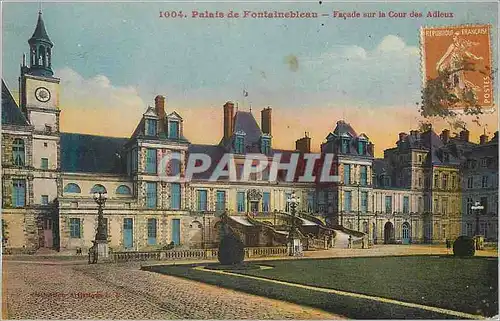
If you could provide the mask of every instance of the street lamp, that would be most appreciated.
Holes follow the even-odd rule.
[[[295,195],[294,191],[287,200],[288,205],[289,204],[292,216],[292,220],[289,235],[290,249],[289,256],[296,256],[300,255],[302,251],[301,247],[301,241],[297,234],[295,223],[297,206],[300,204],[300,199]]]
[[[479,200],[478,202],[477,200],[473,206],[471,206],[472,211],[476,211],[476,225],[475,234],[476,236],[480,234],[479,231],[479,216],[480,212],[484,209],[484,206],[480,204]]]
[[[104,192],[95,192],[93,195],[93,200],[97,203],[98,207],[98,222],[96,235],[95,237],[93,249],[94,253],[94,258],[93,263],[96,263],[99,257],[108,258],[108,253],[107,228],[104,223],[103,209],[108,195]]]

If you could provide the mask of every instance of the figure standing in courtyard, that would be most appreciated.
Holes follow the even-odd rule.
[[[349,235],[348,242],[348,247],[349,249],[352,248],[352,237],[353,236]]]

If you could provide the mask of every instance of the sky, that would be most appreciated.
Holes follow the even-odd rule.
[[[375,145],[376,156],[383,156],[383,150],[394,146],[398,133],[417,128],[420,118],[416,103],[420,101],[422,83],[419,36],[419,27],[470,24],[492,24],[492,39],[497,39],[498,3],[423,3],[385,2],[335,3],[325,1],[302,3],[227,2],[223,3],[192,2],[102,3],[42,3],[43,17],[48,34],[54,44],[52,61],[55,76],[61,79],[61,131],[121,137],[130,137],[148,105],[153,105],[155,95],[167,96],[167,112],[177,111],[184,119],[184,133],[192,143],[218,143],[222,135],[222,107],[227,100],[236,101],[240,110],[251,110],[260,123],[260,110],[268,106],[273,107],[273,148],[294,149],[294,141],[308,132],[315,151],[341,118],[350,123],[358,133],[365,133]],[[3,23],[2,76],[14,96],[18,95],[17,81],[22,53],[29,51],[27,42],[35,28],[40,3],[7,3],[3,2]],[[192,10],[216,12],[275,11],[319,12],[320,18],[299,19],[233,18],[212,19],[191,18]],[[423,12],[423,18],[373,18],[341,19],[332,17],[333,11],[354,12]],[[485,130],[491,135],[498,127],[497,112],[481,116],[481,127],[471,121],[471,117],[464,117],[474,141]],[[428,11],[452,12],[454,18],[425,18]],[[160,18],[160,11],[182,12],[187,18]],[[445,121],[432,119],[434,127],[438,132],[447,126]],[[493,57],[496,70],[498,52],[497,43],[493,41]],[[248,97],[243,97],[243,90],[248,91]]]

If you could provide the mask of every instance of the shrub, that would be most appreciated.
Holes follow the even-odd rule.
[[[455,256],[474,256],[475,252],[475,243],[473,238],[466,236],[459,236],[455,241],[453,244],[453,252]]]
[[[220,241],[218,255],[218,260],[221,264],[225,265],[229,265],[240,264],[244,261],[244,246],[241,240],[237,236],[232,233],[226,233]]]

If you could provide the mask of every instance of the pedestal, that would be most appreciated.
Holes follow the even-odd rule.
[[[98,257],[99,259],[104,258],[108,258],[109,256],[109,250],[108,241],[106,240],[97,240],[93,242],[97,245],[97,251]]]
[[[302,256],[303,254],[302,242],[301,242],[300,238],[294,238],[290,240],[288,245],[289,249],[289,256]]]

